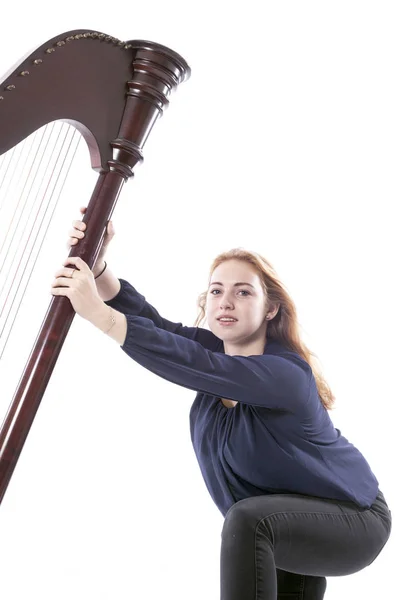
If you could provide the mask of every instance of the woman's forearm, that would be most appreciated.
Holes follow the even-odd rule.
[[[127,333],[127,320],[124,314],[111,308],[105,304],[101,304],[99,308],[92,312],[89,320],[94,325],[110,337],[117,341],[120,346],[124,345]]]
[[[114,298],[120,291],[121,285],[118,279],[111,271],[108,265],[105,270],[95,281],[97,289],[99,295],[103,301],[108,301]],[[96,277],[97,273],[94,272],[94,276]]]

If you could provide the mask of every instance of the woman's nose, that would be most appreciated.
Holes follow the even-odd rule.
[[[221,308],[228,307],[232,307],[232,302],[228,299],[223,299],[225,300],[221,300],[220,304]]]

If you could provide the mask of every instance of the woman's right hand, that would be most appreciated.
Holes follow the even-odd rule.
[[[95,264],[93,265],[92,270],[95,277],[104,269],[104,258],[109,244],[115,233],[114,227],[112,221],[108,221],[107,227],[102,246]],[[70,250],[70,248],[78,243],[78,241],[84,237],[86,228],[86,223],[75,219],[72,223],[73,227],[69,232],[70,236],[67,243],[67,249]],[[81,207],[80,212],[84,215],[86,211],[87,207]]]

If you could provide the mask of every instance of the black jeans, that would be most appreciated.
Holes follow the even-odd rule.
[[[370,509],[360,508],[356,503],[337,501],[296,494],[273,494],[247,498],[234,504],[226,514],[221,536],[221,600],[322,600],[326,589],[326,577],[347,575],[357,572],[370,565],[378,556],[388,540],[391,532],[391,513],[380,490]]]

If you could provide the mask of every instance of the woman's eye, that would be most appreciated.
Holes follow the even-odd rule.
[[[210,293],[213,295],[217,295],[215,294],[214,293],[214,292],[218,292],[221,290],[215,289],[213,291],[212,289]],[[246,290],[239,290],[239,292],[243,292],[248,295],[250,293]]]

